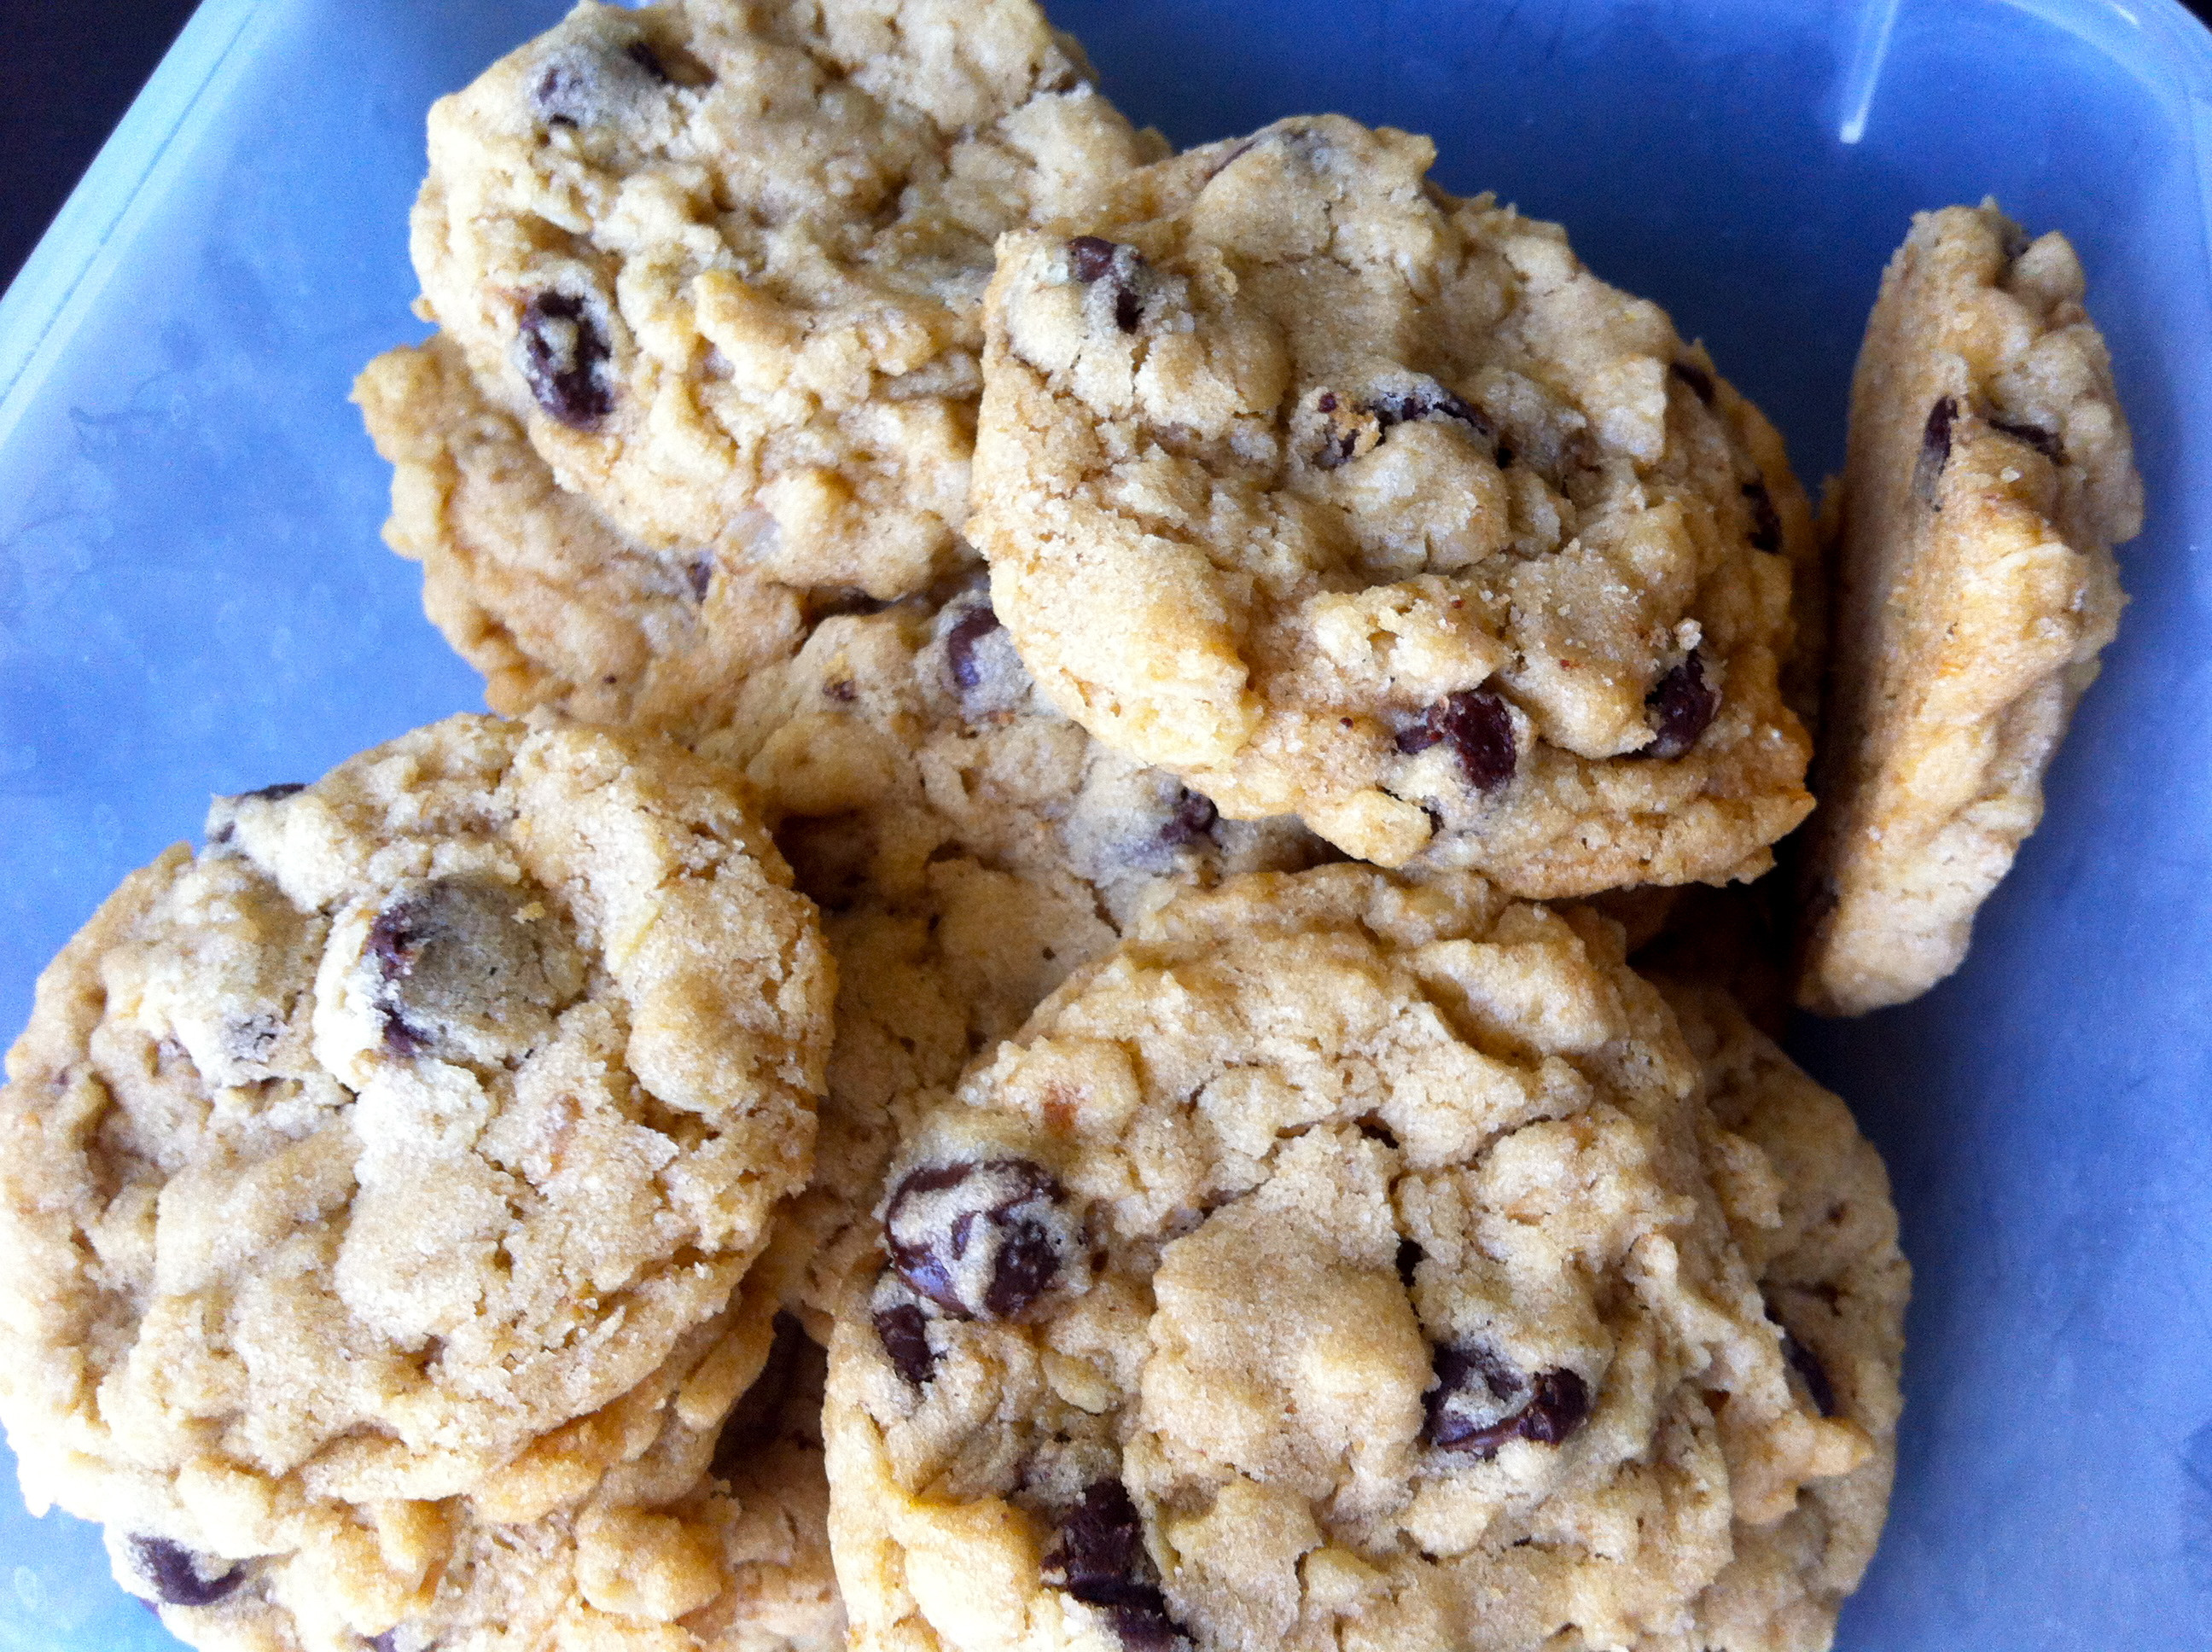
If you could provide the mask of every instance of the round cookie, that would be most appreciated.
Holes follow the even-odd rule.
[[[1583,270],[1558,228],[1431,185],[1429,141],[1324,116],[1291,120],[1148,167],[1091,212],[1006,240],[990,294],[972,535],[991,564],[994,602],[1053,701],[1117,750],[1178,771],[1232,817],[1292,811],[1348,853],[1382,864],[1474,868],[1520,895],[1553,898],[1620,885],[1747,878],[1812,805],[1802,784],[1809,745],[1777,681],[1791,645],[1792,568],[1814,557],[1809,513],[1771,428],[1676,336],[1664,313]]]
[[[431,110],[428,173],[414,213],[411,248],[428,313],[460,343],[489,398],[520,422],[559,479],[682,574],[703,553],[799,587],[856,587],[880,598],[916,591],[961,560],[981,333],[976,310],[998,233],[1072,204],[1098,179],[1160,154],[1087,85],[1079,56],[1025,0],[672,0],[637,10],[588,3]]]
[[[823,1357],[787,1315],[771,1319],[749,1284],[744,1300],[690,1339],[708,1352],[678,1384],[650,1383],[603,1418],[623,1440],[618,1457],[585,1495],[525,1518],[494,1521],[471,1503],[323,1509],[299,1552],[240,1569],[239,1585],[204,1604],[179,1604],[132,1540],[111,1538],[119,1577],[156,1601],[166,1626],[206,1652],[530,1652],[555,1644],[672,1652],[830,1652],[844,1645],[843,1620],[826,1541],[827,1489],[819,1433]]]
[[[1293,821],[1229,822],[1164,772],[1141,768],[1100,745],[1042,700],[976,585],[822,623],[794,660],[763,671],[742,694],[739,714],[702,751],[744,768],[802,888],[823,906],[824,932],[840,968],[836,1025],[812,1184],[777,1230],[798,1282],[795,1301],[823,1337],[848,1273],[873,1241],[866,1225],[901,1121],[951,1087],[969,1060],[1009,1035],[1069,973],[1111,945],[1128,923],[1175,891],[1240,871],[1307,865],[1326,848]]]
[[[1796,1389],[1824,1415],[1852,1424],[1874,1444],[1871,1455],[1845,1474],[1806,1481],[1787,1515],[1765,1525],[1739,1521],[1730,1564],[1697,1603],[1698,1628],[1683,1643],[1701,1652],[1826,1652],[1840,1604],[1864,1576],[1886,1518],[1895,1466],[1904,1322],[1911,1272],[1898,1248],[1898,1221],[1881,1158],[1859,1133],[1844,1102],[1808,1078],[1717,987],[1662,978],[1660,983],[1705,1073],[1706,1159],[1737,1245],[1757,1277],[1769,1315],[1783,1327]]]
[[[807,1175],[835,984],[815,917],[734,781],[672,748],[460,716],[377,747],[312,785],[216,799],[200,853],[179,846],[130,878],[46,972],[0,1102],[0,1315],[12,1348],[0,1371],[0,1406],[33,1509],[54,1502],[109,1526],[122,1550],[143,1552],[169,1599],[229,1593],[250,1564],[303,1549],[346,1506],[380,1521],[461,1496],[495,1519],[525,1518],[587,1490],[636,1423],[623,1400],[687,1381],[708,1351],[700,1339],[767,1241],[771,1208]]]
[[[727,720],[737,688],[753,670],[797,650],[806,617],[800,595],[750,566],[702,550],[686,566],[620,531],[582,496],[561,489],[520,422],[487,400],[452,339],[440,334],[422,346],[394,349],[368,363],[353,389],[373,440],[394,471],[386,540],[396,553],[422,564],[424,610],[455,649],[486,677],[486,702],[509,716],[544,707],[571,720],[608,726],[696,732]]]
[[[1593,912],[1521,905],[1465,875],[1408,885],[1366,867],[1241,878],[1170,902],[1062,989],[908,1135],[885,1184],[883,1271],[840,1309],[824,1424],[832,1485],[831,1532],[857,1647],[1518,1648],[1675,1644],[1731,1556],[1734,1523],[1783,1517],[1803,1480],[1854,1469],[1873,1449],[1857,1424],[1820,1418],[1800,1392],[1702,1165],[1695,1065],[1660,996],[1625,969],[1620,930]]]
[[[2105,343],[2083,309],[2083,270],[2066,238],[2054,232],[2032,240],[1992,203],[1921,214],[1885,273],[1854,377],[1819,793],[1805,864],[1807,913],[1796,993],[1801,1005],[1825,1014],[1855,1014],[1916,998],[1963,961],[1976,913],[2042,815],[2041,781],[2124,603],[2112,548],[2141,530],[2142,494]]]

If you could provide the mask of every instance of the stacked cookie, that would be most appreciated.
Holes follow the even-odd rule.
[[[435,337],[371,362],[356,395],[395,477],[388,537],[503,720],[459,717],[362,756],[314,785],[217,801],[205,844],[136,874],[49,971],[0,1107],[0,1311],[15,1336],[0,1394],[27,1492],[106,1521],[118,1575],[195,1645],[281,1649],[885,1647],[1814,1649],[1870,1559],[1889,1494],[1907,1276],[1880,1159],[1764,1031],[1790,999],[1853,1010],[1918,991],[1957,963],[1972,910],[2033,821],[2039,774],[2118,611],[2110,550],[2140,516],[2124,429],[2064,241],[2025,242],[1991,206],[1926,220],[1887,278],[1856,389],[1832,662],[1822,546],[1777,433],[1659,311],[1584,270],[1558,228],[1431,184],[1426,140],[1317,116],[1178,155],[1120,117],[1029,0],[675,0],[636,10],[588,3],[435,108],[412,244]],[[1814,812],[1802,926],[1774,847]],[[1820,810],[1805,785],[1828,672]]]

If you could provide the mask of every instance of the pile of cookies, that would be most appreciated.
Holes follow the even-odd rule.
[[[299,785],[216,800],[204,838],[132,876],[48,970],[0,1098],[0,1404],[27,1497],[104,1522],[118,1576],[191,1645],[265,1652],[1444,1649],[1821,1649],[1882,1525],[1893,1470],[1907,1272],[1879,1157],[1770,1036],[1790,1003],[1848,1013],[1914,996],[1958,964],[1975,908],[2036,820],[2041,775],[2121,604],[2111,550],[2141,519],[2126,428],[2064,240],[2027,240],[1991,205],[1924,216],[1887,276],[1854,389],[1850,465],[1820,531],[1776,432],[1661,312],[1584,270],[1558,228],[1434,186],[1426,139],[1314,116],[1179,155],[1121,117],[1029,0],[589,0],[434,110],[412,246],[434,337],[371,362],[356,393],[394,477],[389,538],[500,716],[455,716]]]

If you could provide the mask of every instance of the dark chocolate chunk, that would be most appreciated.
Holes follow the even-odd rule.
[[[203,1557],[166,1538],[150,1535],[133,1535],[126,1540],[140,1574],[162,1603],[192,1607],[210,1606],[232,1594],[246,1580],[246,1570],[214,1558]],[[224,1569],[211,1578],[204,1575],[206,1569],[220,1565]]]
[[[1692,362],[1677,361],[1670,364],[1669,373],[1686,385],[1703,404],[1710,407],[1715,400],[1716,386],[1712,376],[1707,370]]]
[[[1517,753],[1510,715],[1504,700],[1487,689],[1472,689],[1453,694],[1398,732],[1395,740],[1399,751],[1413,755],[1447,741],[1468,780],[1480,791],[1492,793],[1511,780],[1516,765]]]
[[[927,1339],[927,1318],[919,1305],[909,1301],[876,1309],[872,1320],[886,1355],[908,1383],[918,1388],[926,1384],[933,1375],[938,1357]]]
[[[1786,1327],[1780,1328],[1781,1348],[1787,1364],[1802,1382],[1820,1415],[1831,1419],[1838,1414],[1838,1406],[1832,1382],[1819,1358]]]
[[[1960,410],[1956,398],[1947,395],[1938,399],[1932,407],[1926,421],[1911,485],[1915,495],[1931,507],[1936,503],[1937,483],[1950,454],[1953,424]]]
[[[1111,270],[1116,244],[1102,237],[1086,234],[1072,239],[1067,244],[1071,272],[1078,281],[1087,283],[1096,281]]]
[[[1755,479],[1741,484],[1741,493],[1749,505],[1753,520],[1747,541],[1753,549],[1768,553],[1779,553],[1783,548],[1783,531],[1779,517],[1764,479]]]
[[[1000,628],[1000,623],[988,603],[969,606],[946,631],[946,657],[949,672],[956,687],[963,691],[981,687],[985,673],[974,655],[977,643],[984,637]]]
[[[1186,1638],[1169,1611],[1164,1594],[1154,1582],[1149,1556],[1144,1546],[1142,1521],[1123,1484],[1116,1479],[1093,1483],[1062,1521],[1054,1545],[1043,1559],[1041,1570],[1044,1582],[1106,1613],[1124,1645],[1135,1652],[1166,1652]]]
[[[1719,692],[1706,683],[1699,652],[1693,649],[1680,664],[1666,672],[1646,697],[1645,705],[1656,733],[1652,742],[1632,755],[1662,760],[1676,759],[1689,752],[1711,724],[1721,701]]]
[[[1525,1376],[1486,1345],[1437,1348],[1433,1360],[1437,1383],[1425,1396],[1425,1438],[1439,1448],[1486,1460],[1510,1439],[1522,1438],[1541,1444],[1556,1444],[1565,1439],[1589,1414],[1589,1396],[1584,1379],[1571,1370],[1559,1368]]]
[[[2021,441],[2033,447],[2054,464],[2063,463],[2063,444],[2058,434],[2031,423],[2012,422],[1992,417],[1988,421],[1991,428]]]
[[[524,309],[520,325],[526,379],[538,405],[550,416],[572,428],[591,431],[612,410],[613,396],[602,368],[611,355],[610,345],[588,313],[582,300],[572,295],[552,291],[537,294]]]
[[[1203,795],[1184,788],[1180,793],[1167,820],[1157,834],[1160,841],[1170,847],[1180,847],[1208,835],[1218,820],[1218,810],[1212,802]]]
[[[1068,1226],[1060,1185],[1043,1167],[1026,1159],[1011,1158],[920,1169],[903,1177],[885,1210],[885,1233],[893,1266],[913,1289],[955,1315],[991,1320],[1015,1318],[1052,1287],[1060,1276]]]

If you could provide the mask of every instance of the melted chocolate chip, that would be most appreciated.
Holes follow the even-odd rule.
[[[956,688],[963,691],[976,689],[983,682],[984,671],[974,654],[980,640],[1001,628],[1000,623],[988,603],[968,608],[948,629],[945,641],[947,667]]]
[[[909,1384],[918,1388],[926,1384],[933,1376],[938,1356],[927,1339],[927,1317],[916,1303],[902,1303],[875,1310],[872,1319],[879,1339],[892,1364]]]
[[[374,975],[374,1005],[382,1019],[382,1041],[386,1052],[403,1060],[458,1037],[450,1055],[474,1048],[482,1055],[483,1039],[529,1038],[532,1015],[549,1013],[580,985],[581,962],[560,933],[557,921],[518,922],[528,893],[489,878],[458,874],[401,890],[380,909],[368,929],[362,953]]]
[[[911,1288],[957,1315],[1006,1321],[1020,1314],[1058,1281],[1063,1268],[1063,1248],[1071,1240],[1060,1185],[1043,1167],[1026,1159],[1011,1158],[920,1169],[903,1178],[884,1212],[886,1238],[893,1266]]]
[[[1780,1332],[1782,1351],[1790,1367],[1801,1379],[1820,1416],[1829,1419],[1839,1414],[1838,1404],[1832,1382],[1819,1358],[1785,1327]]]
[[[1102,237],[1086,234],[1074,238],[1067,243],[1071,272],[1077,280],[1086,284],[1096,281],[1111,270],[1116,244]]]
[[[569,294],[546,292],[534,296],[525,308],[520,324],[526,379],[538,405],[550,416],[574,429],[592,430],[612,410],[612,394],[599,369],[610,357],[610,346],[586,312],[583,301]]]
[[[1741,492],[1751,508],[1753,525],[1747,539],[1753,549],[1769,553],[1779,553],[1783,548],[1783,531],[1779,517],[1763,478],[1742,483]]]
[[[708,553],[702,553],[692,560],[686,570],[688,584],[695,599],[703,603],[708,595],[715,567],[714,556]]]
[[[141,1574],[162,1603],[192,1607],[210,1606],[230,1595],[246,1581],[246,1571],[240,1568],[228,1568],[211,1580],[202,1575],[202,1565],[224,1564],[202,1558],[184,1546],[163,1537],[136,1534],[126,1540]]]
[[[1183,788],[1169,817],[1157,834],[1161,843],[1171,848],[1181,847],[1210,834],[1218,817],[1215,804],[1201,794]]]
[[[1556,1368],[1527,1377],[1485,1345],[1438,1348],[1433,1359],[1437,1384],[1425,1395],[1425,1438],[1439,1448],[1484,1459],[1491,1458],[1509,1439],[1520,1438],[1543,1444],[1556,1444],[1565,1439],[1589,1416],[1589,1397],[1584,1379],[1570,1369]]]
[[[1094,1482],[1061,1523],[1056,1541],[1042,1563],[1043,1582],[1107,1613],[1122,1643],[1134,1652],[1164,1652],[1185,1639],[1152,1576],[1140,1518],[1121,1481]]]
[[[1510,782],[1515,771],[1517,755],[1510,714],[1503,699],[1486,689],[1457,692],[1425,711],[1419,719],[1400,730],[1395,739],[1399,751],[1412,755],[1447,741],[1467,778],[1479,791],[1492,792]]]
[[[1670,761],[1688,753],[1711,724],[1720,703],[1720,693],[1705,682],[1700,653],[1693,649],[1680,664],[1666,672],[1647,696],[1645,703],[1656,734],[1652,741],[1633,756]]]
[[[237,800],[254,799],[271,801],[280,800],[295,794],[305,789],[304,783],[278,783],[237,794]]]
[[[2006,421],[1992,417],[1989,421],[1990,427],[2030,446],[2054,464],[2063,462],[2063,443],[2057,434],[2033,424]]]
[[[1143,301],[1138,282],[1148,266],[1135,248],[1091,234],[1073,238],[1066,244],[1070,271],[1076,280],[1088,285],[1103,282],[1109,284],[1115,324],[1124,333],[1135,333],[1142,318]]]
[[[1494,437],[1494,428],[1487,416],[1443,386],[1432,384],[1417,390],[1387,392],[1365,404],[1367,410],[1374,414],[1384,432],[1400,423],[1440,415],[1463,422],[1486,440]]]
[[[806,1339],[798,1319],[786,1311],[775,1315],[772,1345],[763,1367],[722,1423],[710,1462],[712,1472],[727,1480],[750,1461],[780,1431],[784,1405],[789,1397]]]
[[[1670,364],[1669,374],[1686,386],[1703,404],[1710,407],[1714,402],[1716,392],[1715,380],[1707,370],[1692,362],[1677,361]]]
[[[1960,410],[1956,398],[1945,395],[1933,404],[1925,423],[1911,486],[1916,495],[1933,507],[1936,501],[1937,483],[1951,452],[1953,424]]]

